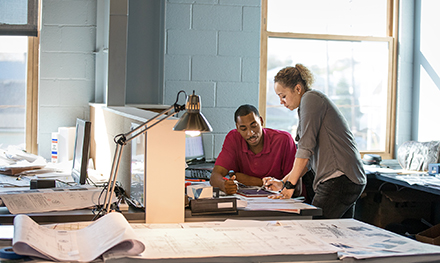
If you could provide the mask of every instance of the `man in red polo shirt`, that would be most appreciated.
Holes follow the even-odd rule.
[[[267,128],[263,128],[263,119],[259,114],[258,110],[252,105],[245,104],[239,107],[235,113],[235,117],[236,129],[230,131],[227,135],[223,144],[222,150],[216,160],[214,168],[212,172],[210,182],[213,187],[217,187],[227,194],[234,194],[238,191],[234,180],[249,186],[262,186],[262,178],[267,177],[273,177],[281,179],[292,170],[296,152],[296,146],[291,136],[288,132]],[[232,169],[235,174],[228,180],[223,179]],[[301,192],[301,184],[298,184],[299,191],[297,193]]]

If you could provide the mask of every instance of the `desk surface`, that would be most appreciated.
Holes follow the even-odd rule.
[[[214,221],[222,221],[227,219],[244,220],[298,220],[311,219],[315,216],[319,216],[323,214],[321,208],[316,207],[313,209],[302,209],[298,214],[294,213],[278,211],[262,210],[254,211],[244,210],[239,208],[237,213],[210,214],[197,214],[193,215],[190,209],[185,209],[185,222],[191,222]]]
[[[257,211],[249,211],[238,208],[237,213],[226,213],[197,215],[193,215],[189,208],[185,209],[185,222],[218,221],[222,221],[227,219],[258,220],[282,220],[305,219],[312,219],[312,217],[322,215],[322,210],[319,208],[313,207],[313,209],[303,209],[298,214],[286,212],[265,210]],[[62,223],[76,221],[90,221],[93,219],[94,215],[91,209],[78,209],[80,210],[50,212],[30,214],[28,215],[38,223]],[[128,212],[123,212],[123,214],[130,223],[141,223],[145,222],[145,212],[141,209],[130,208]],[[6,207],[0,207],[0,224],[13,224],[13,222],[15,215],[10,213]]]
[[[139,256],[106,258],[105,262],[180,262],[301,262],[387,262],[437,262],[440,257],[440,247],[419,242],[353,219],[340,219],[328,220],[292,220],[274,222],[270,221],[238,221],[234,220],[218,223],[153,224],[130,224],[137,235],[136,239],[145,244],[145,251]],[[56,226],[57,230],[81,229],[73,224],[67,224],[65,229],[61,224]]]
[[[440,187],[431,186],[414,184],[409,184],[408,182],[401,180],[397,177],[403,175],[401,174],[395,173],[367,172],[367,177],[371,179],[377,179],[386,182],[413,189],[433,194],[440,195]],[[398,164],[397,160],[385,160],[381,162],[381,165],[388,168],[397,170],[401,169],[400,165]],[[413,176],[418,176],[417,174]]]
[[[57,223],[64,223],[76,221],[90,221],[95,217],[91,209],[77,209],[79,210],[64,211],[60,211],[48,212],[40,213],[28,214],[34,221],[40,224]],[[123,212],[123,214],[128,221],[134,223],[140,223],[145,222],[145,213],[139,210],[135,210],[130,208],[128,212]],[[6,207],[0,207],[0,224],[13,224],[13,222],[15,215],[10,213]]]
[[[383,174],[377,173],[372,176],[377,179],[386,182],[392,183],[401,186],[421,191],[437,195],[440,195],[440,188],[432,186],[419,185],[415,184],[410,184],[404,181],[397,178],[396,177],[400,175],[398,174]]]

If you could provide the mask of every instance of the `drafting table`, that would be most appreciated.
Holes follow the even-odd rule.
[[[322,263],[337,262],[360,262],[364,263],[373,262],[437,262],[440,257],[440,246],[426,244],[353,219],[336,219],[332,220],[296,220],[274,221],[230,220],[223,222],[188,223],[176,224],[130,224],[140,240],[146,247],[143,253],[138,256],[122,257],[104,256],[105,262],[115,262],[119,263],[128,262],[190,262],[318,262]],[[50,225],[61,231],[81,228],[88,226],[80,223]]]

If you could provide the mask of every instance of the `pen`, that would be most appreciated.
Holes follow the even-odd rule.
[[[263,184],[262,186],[258,188],[257,192],[258,192],[267,186],[271,186],[269,185],[265,185]]]

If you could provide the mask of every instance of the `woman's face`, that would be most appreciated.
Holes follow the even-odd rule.
[[[293,110],[299,107],[302,93],[301,85],[297,84],[293,89],[287,87],[283,85],[278,82],[276,82],[274,86],[275,93],[279,96],[280,100],[280,103],[290,110]]]

